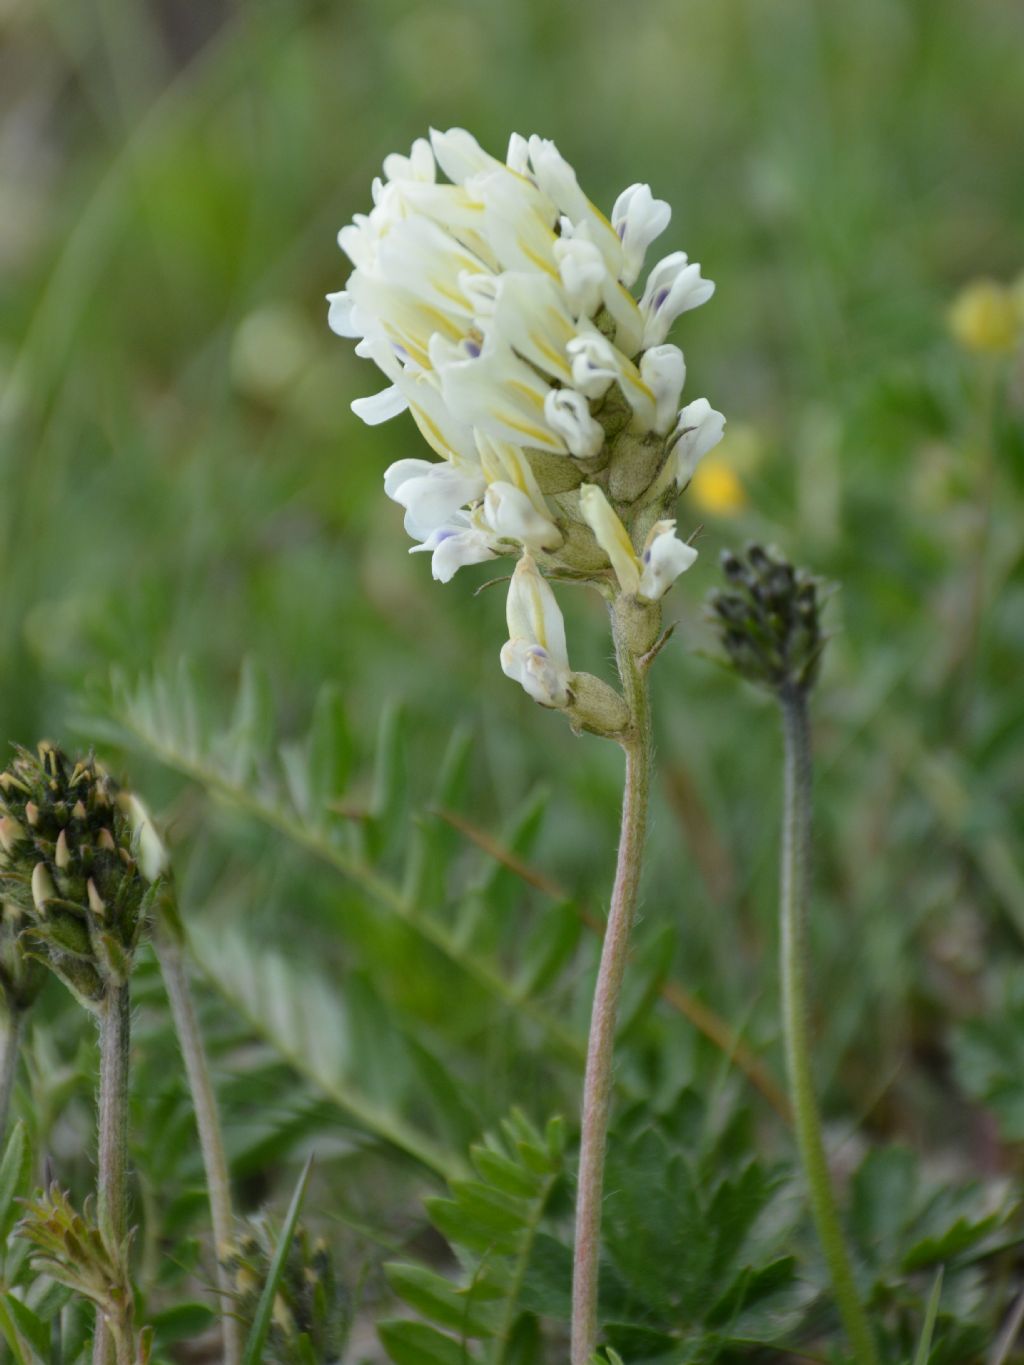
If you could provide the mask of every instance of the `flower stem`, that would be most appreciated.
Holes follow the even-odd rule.
[[[223,1261],[235,1235],[229,1171],[225,1154],[217,1101],[187,975],[182,948],[171,931],[162,927],[154,933],[154,946],[164,980],[192,1098],[206,1180],[213,1233],[218,1288],[220,1293],[224,1365],[239,1365],[242,1347],[240,1325],[235,1314],[231,1280]]]
[[[98,1116],[98,1159],[97,1204],[99,1227],[113,1255],[118,1254],[125,1241],[127,1229],[127,1164],[128,1096],[131,1014],[130,987],[126,984],[111,986],[100,1007],[99,1018],[100,1040],[100,1074]],[[97,1314],[93,1351],[93,1365],[109,1365],[115,1357],[115,1341],[102,1314]]]
[[[780,945],[783,1027],[795,1132],[808,1189],[812,1213],[831,1279],[840,1315],[858,1365],[878,1365],[874,1339],[857,1290],[831,1184],[813,1080],[806,978],[810,851],[812,769],[809,719],[806,695],[801,687],[789,684],[780,691],[785,751],[780,900]]]
[[[6,1133],[12,1096],[17,1073],[24,1022],[24,1010],[12,1006],[6,1016],[6,1025],[0,1045],[0,1142]]]
[[[601,1215],[606,1144],[613,1082],[613,1054],[618,1007],[638,895],[646,830],[651,768],[651,744],[648,688],[645,671],[623,637],[622,624],[613,605],[612,621],[618,667],[631,718],[629,728],[621,741],[625,754],[624,796],[616,872],[593,1001],[584,1084],[576,1214],[572,1304],[571,1365],[589,1365],[596,1345]]]

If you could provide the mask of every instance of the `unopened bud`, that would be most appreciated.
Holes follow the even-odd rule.
[[[55,889],[49,871],[44,863],[40,862],[34,866],[31,881],[31,888],[33,901],[40,914],[46,915],[47,903],[56,897]]]
[[[16,844],[24,837],[24,831],[19,823],[12,816],[6,815],[0,818],[0,847],[8,854],[13,852]]]
[[[54,857],[54,861],[57,868],[62,871],[67,870],[71,863],[71,856],[67,838],[66,831],[62,829],[58,837],[55,848]]]
[[[624,699],[613,687],[594,675],[583,672],[571,674],[570,683],[571,702],[566,712],[575,731],[583,730],[609,738],[613,738],[623,733],[629,724],[629,709]]]

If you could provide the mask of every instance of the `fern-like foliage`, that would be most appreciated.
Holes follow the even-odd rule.
[[[799,1281],[794,1247],[801,1211],[788,1173],[750,1159],[750,1131],[743,1111],[717,1127],[697,1097],[692,1096],[659,1123],[628,1113],[610,1143],[601,1286],[602,1365],[669,1365],[748,1357],[767,1349],[778,1350],[808,1335],[807,1312],[819,1291]],[[449,1197],[427,1200],[428,1217],[455,1251],[459,1268],[451,1275],[403,1262],[386,1267],[392,1288],[418,1316],[379,1323],[380,1336],[395,1365],[552,1365],[566,1358],[571,1304],[572,1171],[563,1154],[562,1124],[553,1121],[542,1136],[520,1113],[514,1113],[497,1135],[470,1149],[475,1177],[451,1182]]]
[[[529,956],[515,973],[497,956],[488,935],[494,924],[480,925],[481,895],[494,883],[461,888],[453,900],[448,865],[453,861],[450,833],[440,826],[429,835],[420,824],[409,829],[409,789],[404,738],[396,711],[384,709],[369,792],[361,800],[348,795],[353,749],[340,692],[329,684],[318,695],[309,732],[302,740],[281,741],[276,734],[272,696],[265,675],[250,661],[243,669],[233,714],[226,727],[211,726],[194,673],[184,665],[173,679],[158,674],[134,684],[116,676],[106,716],[93,716],[84,725],[92,735],[142,749],[246,815],[279,834],[342,877],[388,917],[402,925],[489,1001],[541,1028],[547,1048],[579,1069],[584,1057],[583,1039],[543,1005],[539,993],[567,963],[579,935],[559,917],[559,941],[553,945],[550,931],[524,943]],[[450,806],[464,777],[467,737],[456,733],[431,797],[433,805]]]
[[[396,1261],[384,1267],[392,1289],[420,1316],[416,1319],[389,1319],[377,1325],[381,1339],[394,1365],[453,1365],[473,1361],[494,1365],[536,1359],[540,1330],[538,1314],[529,1304],[531,1269],[536,1281],[545,1250],[541,1227],[563,1172],[564,1126],[560,1119],[551,1119],[542,1135],[519,1110],[502,1122],[500,1130],[469,1150],[474,1176],[450,1181],[450,1196],[427,1201],[429,1219],[461,1256],[464,1274],[455,1280],[421,1266]]]

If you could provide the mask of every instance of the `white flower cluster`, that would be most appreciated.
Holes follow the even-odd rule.
[[[618,504],[668,503],[690,479],[698,459],[720,439],[725,421],[702,397],[678,410],[686,369],[682,351],[665,340],[675,318],[709,299],[715,287],[681,251],[666,256],[651,268],[638,299],[632,292],[651,242],[668,226],[671,209],[644,185],[633,185],[617,197],[610,221],[582,194],[574,171],[549,140],[512,135],[505,163],[489,156],[465,130],[453,129],[415,142],[409,156],[390,155],[373,187],[373,209],[340,231],[338,242],[354,266],[345,290],[330,296],[329,326],[342,336],[358,338],[357,353],[374,361],[392,383],[379,394],[353,402],[355,412],[371,425],[408,410],[440,460],[401,459],[385,472],[385,492],[406,509],[405,525],[418,550],[431,552],[434,578],[447,582],[460,566],[523,550],[509,599],[510,640],[502,654],[503,668],[546,705],[564,706],[569,692],[564,630],[551,625],[558,608],[534,561],[538,556],[547,568],[578,567],[581,530],[605,567],[614,568],[621,592],[655,602],[695,557],[666,517],[654,523],[639,554],[604,491],[616,447],[642,448],[652,474]]]

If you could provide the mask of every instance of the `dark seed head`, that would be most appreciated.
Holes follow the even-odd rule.
[[[811,575],[760,545],[751,544],[742,556],[723,550],[720,563],[729,588],[713,592],[708,599],[709,616],[718,629],[725,653],[734,668],[746,679],[778,692],[789,690],[809,691],[816,679],[824,643],[819,620],[818,583]]]

